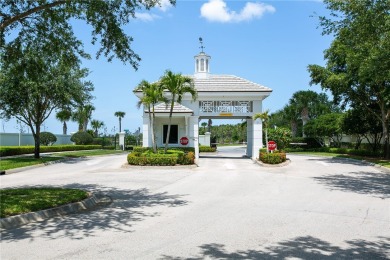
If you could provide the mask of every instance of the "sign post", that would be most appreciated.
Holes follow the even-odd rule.
[[[269,141],[268,144],[268,150],[272,152],[272,151],[276,150],[277,146],[276,142],[274,141]]]
[[[186,137],[181,137],[180,140],[180,144],[183,145],[187,145],[189,143],[189,139]]]

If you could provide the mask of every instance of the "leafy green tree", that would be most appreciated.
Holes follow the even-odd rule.
[[[334,101],[345,105],[355,105],[365,107],[367,112],[381,122],[383,135],[385,139],[385,157],[390,159],[389,138],[390,100],[390,11],[390,0],[354,0],[346,1],[324,0],[324,4],[331,12],[331,18],[320,17],[320,24],[323,28],[323,34],[333,35],[334,39],[331,45],[325,52],[326,66],[308,65],[312,84],[320,84],[323,89],[330,90],[334,97]],[[379,111],[371,109],[371,104],[377,104]]]
[[[173,110],[174,108],[175,102],[180,103],[182,102],[182,99],[185,94],[188,93],[192,96],[192,100],[195,101],[197,97],[197,92],[194,85],[192,78],[181,75],[180,73],[176,74],[169,70],[167,70],[164,75],[160,80],[161,85],[163,89],[169,91],[170,95],[170,107],[169,120],[167,134],[165,143],[165,147],[164,151],[167,152],[170,134]]]
[[[278,150],[284,150],[291,141],[292,139],[292,133],[290,129],[282,127],[281,127],[274,128],[276,129],[271,128],[268,130],[269,134],[269,139],[274,141],[278,144],[277,145]]]
[[[26,42],[17,42],[18,47],[11,52],[0,52],[0,111],[2,117],[7,118],[14,117],[29,126],[34,137],[35,145],[34,154],[35,158],[39,158],[40,154],[40,140],[41,126],[54,110],[73,105],[79,100],[89,95],[93,88],[91,82],[84,82],[83,79],[88,75],[88,71],[79,67],[80,62],[73,54],[71,50],[61,49],[59,52],[56,48],[48,39],[30,39]]]
[[[63,134],[66,135],[67,135],[67,124],[66,122],[70,120],[72,116],[72,114],[70,110],[68,109],[63,109],[56,113],[56,117],[59,121],[63,122]]]
[[[123,117],[124,119],[125,113],[125,112],[118,111],[113,114],[117,117],[118,117],[119,121],[119,132],[121,132],[121,121]]]
[[[91,120],[91,124],[92,128],[94,131],[94,137],[98,137],[99,136],[98,132],[100,128],[101,129],[104,125],[104,123],[105,122],[101,121],[94,119],[95,120]]]
[[[336,147],[340,147],[342,135],[342,130],[343,114],[339,113],[330,113],[322,115],[317,118],[310,121],[305,127],[305,131],[309,135],[307,136],[317,138],[323,145],[325,142],[325,138],[329,138]]]
[[[144,80],[135,88],[134,92],[142,91],[143,95],[137,104],[137,107],[140,108],[142,104],[147,111],[149,118],[149,126],[151,130],[152,140],[152,145],[154,153],[157,153],[157,147],[155,133],[155,107],[158,103],[162,102],[167,103],[168,101],[164,96],[162,86],[158,83],[150,83]]]
[[[351,135],[356,136],[357,140],[355,147],[355,149],[359,149],[362,140],[366,139],[371,147],[373,152],[377,152],[380,145],[381,140],[383,136],[381,122],[374,117],[370,114],[366,113],[365,109],[361,107],[355,107],[347,111],[343,119],[342,126],[343,131],[347,134]],[[375,108],[375,105],[371,108],[379,110],[379,108]]]
[[[45,0],[35,1],[13,0],[4,0],[0,2],[0,48],[6,45],[11,48],[7,52],[11,53],[15,48],[14,42],[28,42],[30,38],[34,38],[44,33],[50,35],[49,41],[59,49],[68,48],[69,51],[84,55],[81,42],[75,38],[71,22],[75,20],[80,20],[85,22],[92,27],[92,43],[94,44],[100,39],[100,47],[97,53],[97,57],[103,55],[107,57],[110,62],[115,56],[123,62],[131,64],[137,70],[140,57],[133,52],[130,45],[133,39],[125,34],[122,27],[135,18],[135,13],[137,9],[149,9],[155,6],[161,5],[162,0],[135,0],[131,1],[123,0],[112,1],[100,0],[87,1],[83,0]],[[6,36],[12,33],[16,34],[7,42]],[[170,0],[171,4],[175,4],[175,0]]]
[[[263,131],[265,131],[266,146],[267,152],[267,153],[269,152],[268,149],[268,126],[269,114],[269,110],[266,110],[266,111],[262,113],[258,113],[253,116],[253,120],[261,119],[261,120],[263,124]]]

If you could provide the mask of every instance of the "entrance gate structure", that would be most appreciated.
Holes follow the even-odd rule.
[[[262,123],[260,119],[252,120],[254,114],[262,112],[262,101],[271,94],[272,89],[233,75],[219,75],[211,74],[209,70],[211,57],[202,51],[195,58],[195,72],[192,76],[195,87],[198,93],[198,97],[196,101],[191,101],[191,94],[184,95],[181,104],[176,103],[173,111],[171,131],[169,146],[173,147],[194,147],[196,160],[199,160],[199,121],[202,119],[245,119],[247,122],[247,146],[246,155],[254,160],[258,156],[258,152],[262,145]],[[155,139],[158,146],[164,146],[166,131],[166,126],[169,121],[169,107],[162,103],[155,106]],[[143,147],[152,147],[151,131],[149,121],[148,111],[144,109],[143,118]],[[186,137],[190,140],[187,145],[182,145],[179,141],[182,137]],[[142,92],[134,92],[140,99],[142,96]]]

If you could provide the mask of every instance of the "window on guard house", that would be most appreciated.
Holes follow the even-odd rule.
[[[169,144],[178,144],[178,125],[171,125],[170,131]],[[163,125],[163,141],[164,145],[166,141],[166,137],[168,129],[168,125]]]

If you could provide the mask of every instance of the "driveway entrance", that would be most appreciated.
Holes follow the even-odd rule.
[[[86,189],[109,196],[114,200],[111,205],[91,211],[29,224],[16,229],[1,231],[0,259],[248,259],[390,259],[390,175],[376,168],[353,161],[344,161],[327,158],[289,155],[292,162],[287,167],[268,168],[259,166],[250,159],[234,159],[242,154],[240,148],[226,148],[221,158],[202,158],[199,167],[125,167],[126,155],[86,158],[77,162],[60,163],[9,175],[1,176],[1,188],[12,187],[48,185]]]

